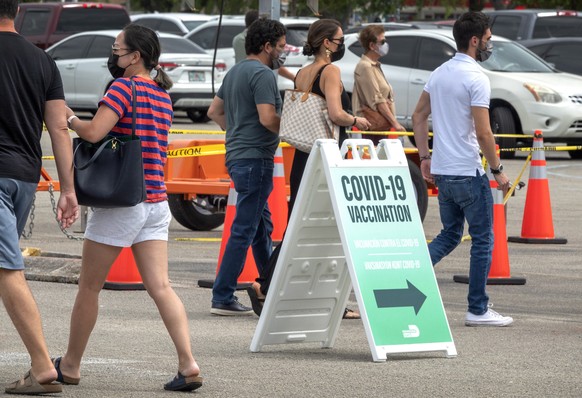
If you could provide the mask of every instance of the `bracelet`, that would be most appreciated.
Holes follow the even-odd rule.
[[[67,122],[68,128],[71,128],[71,123],[74,118],[79,118],[75,115],[70,116],[67,120]]]
[[[421,162],[425,160],[429,160],[431,159],[431,155],[429,154],[430,155],[421,156],[420,158],[420,162],[423,163]]]
[[[356,125],[357,121],[357,117],[354,116],[354,121],[351,126],[352,126],[352,127]]]

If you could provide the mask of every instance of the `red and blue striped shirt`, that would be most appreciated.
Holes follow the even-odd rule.
[[[147,193],[147,202],[153,203],[167,200],[163,169],[167,159],[168,133],[172,123],[173,115],[172,103],[169,94],[152,80],[137,76],[133,76],[136,87],[136,134],[141,138],[144,171]],[[132,94],[130,78],[121,78],[115,80],[100,103],[105,105],[112,109],[120,118],[109,134],[113,136],[132,135]]]

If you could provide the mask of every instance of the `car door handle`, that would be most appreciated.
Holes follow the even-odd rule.
[[[425,85],[426,83],[427,82],[421,79],[415,79],[411,81],[411,84],[418,85]]]
[[[75,64],[67,64],[65,67],[65,69],[73,69],[75,68]]]

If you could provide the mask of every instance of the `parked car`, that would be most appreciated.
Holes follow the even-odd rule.
[[[490,80],[492,89],[490,111],[494,133],[517,134],[533,134],[534,130],[542,130],[545,142],[564,142],[575,145],[582,143],[582,77],[557,71],[544,61],[517,43],[501,37],[493,36],[494,53],[487,62],[480,63]],[[398,121],[411,132],[412,128],[411,116],[431,72],[437,67],[455,55],[456,47],[451,30],[434,30],[412,29],[386,32],[385,36],[390,46],[390,52],[380,60],[385,75],[394,88]],[[356,34],[345,35],[346,54],[336,64],[340,69],[343,82],[347,91],[352,93],[355,67],[363,51]],[[511,148],[516,146],[516,138],[502,138],[498,140],[502,147]],[[579,157],[579,151],[571,151],[571,157]],[[512,157],[514,152],[503,152],[504,157]]]
[[[412,22],[390,22],[368,23],[364,23],[360,25],[354,26],[344,31],[345,34],[356,33],[360,32],[364,27],[371,25],[382,25],[385,31],[399,30],[414,29],[446,29],[451,27],[444,25],[440,25],[434,22],[422,21],[416,21]]]
[[[525,9],[523,10],[500,10],[485,12],[491,18],[491,29],[493,34],[513,40],[520,40],[555,37],[582,37],[582,14],[576,11],[559,10]]]
[[[15,20],[15,27],[18,32],[38,47],[44,49],[73,34],[86,31],[113,29],[120,30],[130,22],[130,18],[125,8],[121,5],[104,3],[70,3],[66,2],[26,3],[20,1],[19,12]]]
[[[318,19],[312,18],[296,17],[298,18],[280,18],[280,22],[284,24],[287,29],[287,33],[286,37],[287,45],[286,49],[287,55],[285,65],[290,71],[294,73],[307,61],[307,57],[302,55],[302,50],[307,38],[307,35],[310,25]],[[217,57],[225,60],[227,66],[227,70],[235,64],[233,44],[232,43],[234,37],[245,29],[244,17],[238,16],[232,17],[223,17],[217,49]],[[218,24],[219,20],[211,20],[201,25],[188,33],[185,37],[201,47],[210,54],[214,54],[215,43]],[[279,76],[278,83],[280,91],[293,88],[293,82]]]
[[[62,76],[66,100],[70,108],[95,112],[98,107],[98,103],[113,81],[107,67],[107,62],[111,49],[119,30],[83,32],[69,37],[47,49],[47,53],[54,59]],[[158,62],[175,83],[169,92],[175,110],[185,110],[192,121],[197,122],[208,121],[206,113],[214,96],[212,84],[212,57],[199,47],[180,36],[163,33],[159,33],[162,53]],[[217,91],[225,74],[226,67],[222,59],[215,63],[214,90]]]
[[[549,63],[555,66],[555,68],[561,71],[579,75],[582,75],[582,37],[572,38],[574,37],[561,37],[559,38],[535,39],[520,41],[520,43]]]
[[[155,31],[169,33],[183,36],[195,28],[208,21],[218,18],[218,16],[193,13],[157,13],[139,14],[131,15],[130,17],[132,22],[148,27]]]

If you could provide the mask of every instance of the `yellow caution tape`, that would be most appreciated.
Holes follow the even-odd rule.
[[[211,145],[205,145],[168,150],[167,155],[168,158],[177,158],[199,156],[208,156],[225,154],[225,148],[224,144],[213,144]],[[543,147],[501,148],[500,151],[551,151],[567,151],[582,150],[582,146],[545,146]],[[390,134],[407,135],[411,135],[414,133],[390,132],[386,132]],[[417,152],[416,148],[405,148],[406,153],[410,153]],[[386,135],[382,132],[368,132],[365,134],[380,135]],[[43,156],[42,160],[54,160],[54,156]],[[176,133],[190,134],[186,131],[206,131],[204,130],[187,130]],[[282,142],[278,145],[281,147],[291,147],[286,143]],[[214,134],[219,134],[219,132],[211,132]]]
[[[520,172],[503,199],[503,205],[505,205],[510,197],[511,197],[517,186],[518,186],[522,176],[528,164],[531,160],[532,156],[532,152],[531,151],[528,155]]]
[[[208,145],[189,147],[182,148],[169,150],[167,152],[167,157],[170,158],[193,157],[194,156],[205,156],[218,155],[225,154],[225,144],[214,144],[212,145]],[[290,145],[286,143],[280,143],[278,147],[290,147]]]
[[[201,156],[220,155],[225,153],[225,144],[214,144],[212,145],[208,145],[188,147],[168,150],[167,155],[168,158],[176,158],[197,156]]]
[[[582,150],[582,146],[546,146],[542,147],[533,147],[511,148],[501,148],[500,151],[567,151]]]
[[[349,134],[357,134],[376,135],[380,135],[384,136],[388,135],[405,136],[414,136],[413,132],[386,131],[363,131],[359,130],[355,131],[350,130],[346,132]],[[533,135],[515,134],[494,134],[494,137],[507,138],[522,138],[533,139],[534,137]],[[433,132],[429,132],[429,136],[433,136]]]
[[[362,130],[355,131],[349,130],[345,132],[348,134],[358,134],[375,135],[388,136],[386,135],[407,136],[414,136],[414,132],[409,132],[387,131],[360,131]],[[432,132],[428,134],[432,136]]]

